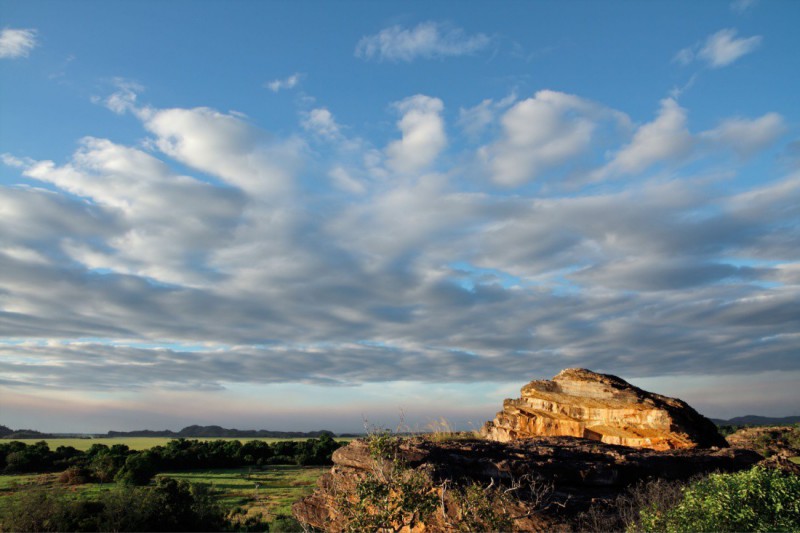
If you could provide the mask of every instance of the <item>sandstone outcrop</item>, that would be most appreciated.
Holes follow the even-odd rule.
[[[478,439],[465,441],[433,442],[424,438],[400,439],[393,457],[404,469],[417,473],[425,479],[425,490],[436,492],[437,508],[412,527],[396,528],[408,532],[440,532],[460,530],[466,526],[456,520],[464,515],[463,503],[453,497],[461,487],[470,485],[503,487],[502,492],[515,485],[523,487],[513,492],[515,500],[504,507],[514,518],[512,530],[521,531],[571,531],[576,516],[598,502],[612,505],[615,498],[640,480],[657,478],[673,480],[684,480],[701,473],[716,471],[730,472],[748,468],[763,458],[750,450],[732,449],[686,449],[661,452],[610,445],[590,440],[566,437],[543,437],[504,443]],[[359,439],[333,453],[334,467],[320,478],[315,493],[293,505],[293,514],[302,523],[328,531],[341,531],[355,528],[342,512],[341,502],[347,499],[357,501],[364,486],[359,483],[388,477],[387,464],[377,461],[369,443]]]
[[[482,432],[488,439],[503,442],[542,436],[567,436],[580,437],[612,444],[657,450],[693,448],[728,447],[727,441],[718,433],[715,425],[681,400],[644,391],[615,376],[596,373],[585,369],[565,369],[551,380],[534,380],[521,389],[521,398],[504,400],[503,410],[497,414],[495,420],[485,423]]]
[[[776,468],[800,476],[800,464],[795,463],[790,459],[800,456],[800,427],[784,426],[770,426],[768,427],[755,427],[743,428],[730,435],[726,439],[732,448],[753,450],[767,458],[759,464],[768,468]]]

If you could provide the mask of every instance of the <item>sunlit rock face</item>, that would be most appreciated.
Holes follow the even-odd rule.
[[[488,439],[503,442],[542,436],[569,436],[586,438],[612,444],[659,450],[690,448],[726,447],[727,443],[717,430],[715,425],[681,400],[644,391],[615,376],[596,373],[585,369],[565,369],[551,380],[535,380],[524,386],[519,399],[507,399],[494,420],[486,423],[482,432]]]

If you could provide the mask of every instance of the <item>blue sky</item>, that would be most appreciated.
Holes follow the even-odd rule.
[[[61,432],[180,427],[194,423],[261,428],[359,430],[365,419],[390,428],[401,418],[413,428],[443,416],[462,429],[479,426],[525,383],[576,365],[615,374],[659,393],[681,397],[709,416],[798,414],[800,402],[800,160],[798,31],[800,4],[786,1],[678,2],[57,2],[0,0],[0,424]]]

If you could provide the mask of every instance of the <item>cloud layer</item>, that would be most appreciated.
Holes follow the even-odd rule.
[[[53,389],[126,390],[164,387],[218,390],[233,383],[302,383],[338,385],[400,381],[434,382],[517,381],[523,376],[548,375],[568,365],[625,373],[629,377],[711,372],[798,371],[800,296],[800,173],[729,189],[721,180],[779,140],[787,127],[779,114],[728,118],[712,129],[693,133],[690,112],[672,99],[662,100],[652,121],[637,125],[623,112],[575,95],[549,90],[496,103],[488,100],[460,114],[464,132],[448,123],[446,102],[430,95],[413,95],[389,106],[397,121],[393,137],[380,147],[350,134],[329,109],[320,107],[300,115],[300,133],[279,138],[240,116],[208,108],[158,108],[137,103],[136,87],[126,85],[104,103],[114,111],[132,113],[148,138],[139,147],[94,137],[85,137],[69,161],[27,160],[20,154],[5,154],[4,163],[20,172],[20,186],[4,186],[0,195],[0,333],[0,369],[6,386]],[[691,163],[691,171],[660,174]]]

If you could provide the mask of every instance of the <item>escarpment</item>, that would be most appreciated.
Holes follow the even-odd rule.
[[[611,503],[629,487],[644,479],[684,480],[701,473],[717,471],[731,472],[751,467],[762,458],[754,451],[735,449],[685,449],[660,452],[606,444],[581,438],[559,437],[540,437],[504,443],[478,439],[434,442],[424,437],[398,438],[389,461],[377,456],[369,438],[355,441],[335,451],[331,470],[319,479],[315,493],[293,504],[293,514],[302,523],[327,531],[346,531],[370,529],[369,520],[392,506],[403,507],[407,512],[395,514],[393,523],[387,520],[384,527],[405,532],[447,532],[465,530],[464,520],[475,510],[476,502],[458,495],[470,494],[469,487],[479,487],[483,494],[489,486],[498,488],[498,493],[513,496],[500,502],[511,520],[503,524],[480,523],[472,530],[571,531],[574,516],[600,501]],[[365,494],[384,486],[384,498],[379,506],[365,501]],[[425,513],[407,504],[427,497],[432,504]],[[392,476],[400,480],[392,484]]]
[[[585,369],[565,369],[551,380],[535,380],[524,386],[519,399],[507,399],[493,421],[487,422],[482,429],[483,435],[490,440],[505,442],[544,436],[565,436],[580,437],[605,443],[658,450],[693,448],[728,447],[727,443],[713,423],[681,400],[644,391],[615,376],[596,373]]]

